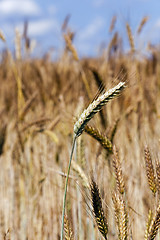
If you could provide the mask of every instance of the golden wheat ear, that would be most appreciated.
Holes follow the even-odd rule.
[[[150,152],[148,147],[146,146],[144,150],[145,154],[145,158],[146,172],[148,183],[150,188],[154,195],[155,195],[157,190],[156,183],[156,179],[154,171],[154,169],[151,156]]]
[[[143,238],[146,240],[148,240],[150,225],[151,227],[152,217],[152,212],[153,211],[149,210],[148,217],[146,223],[145,237]]]
[[[91,194],[92,204],[94,215],[98,228],[102,235],[103,235],[104,239],[107,239],[108,227],[107,220],[104,214],[104,212],[102,206],[102,201],[100,196],[98,187],[95,181],[92,178],[91,186],[90,184]]]
[[[115,217],[118,229],[119,234],[119,238],[120,240],[124,239],[122,240],[127,240],[128,232],[128,216],[125,203],[124,200],[123,200],[121,195],[117,192],[118,193],[113,193],[112,198],[113,203],[114,205]]]
[[[150,17],[147,16],[143,17],[141,21],[137,30],[137,33],[140,34],[144,26],[145,25],[149,18]]]
[[[118,152],[115,146],[113,146],[113,165],[115,173],[116,183],[117,189],[120,194],[123,194],[125,192],[125,188],[123,176],[122,172],[121,165]]]
[[[64,219],[64,226],[65,236],[65,240],[73,240],[73,234],[71,229],[69,223],[67,216],[65,214]]]
[[[160,163],[157,159],[156,164],[156,170],[157,182],[157,186],[159,197],[160,199]]]
[[[79,58],[76,50],[72,43],[72,34],[64,34],[64,37],[66,44],[67,49],[72,53],[74,59],[77,61],[79,60]]]
[[[129,42],[132,54],[133,53],[135,52],[135,47],[134,40],[130,26],[127,22],[126,24],[126,28]]]
[[[160,226],[160,205],[159,205],[156,211],[156,213],[151,222],[148,232],[147,240],[154,240],[158,232],[158,230]]]
[[[95,139],[101,144],[104,149],[105,149],[110,153],[112,153],[112,144],[110,140],[105,136],[101,134],[98,130],[90,126],[86,125],[84,129],[85,132],[89,134],[89,135]]]

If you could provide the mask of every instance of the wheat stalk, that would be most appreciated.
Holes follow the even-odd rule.
[[[63,240],[63,233],[64,227],[64,223],[65,209],[66,203],[67,189],[69,176],[71,164],[71,162],[73,155],[75,145],[76,141],[76,137],[74,137],[72,145],[71,155],[70,156],[68,168],[66,179],[65,187],[64,196],[63,204],[62,217],[62,221],[61,236],[61,240]]]
[[[119,33],[115,32],[108,46],[108,52],[110,56],[112,48],[116,46],[118,42],[118,34]]]
[[[37,91],[32,94],[32,95],[25,104],[23,108],[20,112],[19,115],[19,119],[22,120],[23,120],[29,109],[35,99],[36,99],[37,95]]]
[[[96,113],[100,111],[104,105],[112,99],[119,95],[125,87],[125,82],[120,82],[118,85],[107,91],[102,95],[101,95],[89,105],[87,109],[85,109],[74,126],[74,132],[77,137],[81,135],[86,125]]]
[[[113,142],[113,140],[117,130],[118,124],[120,120],[120,118],[117,118],[114,122],[112,126],[110,128],[107,134],[108,138],[111,142],[112,144]]]
[[[21,42],[22,38],[21,40],[21,35],[18,29],[16,29],[15,32],[15,50],[16,58],[17,60],[21,60]]]
[[[73,170],[75,171],[82,181],[82,184],[84,187],[89,189],[89,184],[88,179],[82,168],[78,165],[80,164],[77,164],[74,160],[72,163]]]

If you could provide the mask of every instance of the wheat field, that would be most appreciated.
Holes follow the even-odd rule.
[[[9,240],[60,240],[61,233],[63,202],[65,183],[74,134],[74,125],[80,118],[82,112],[105,92],[123,82],[127,85],[121,93],[96,112],[95,116],[89,118],[76,140],[69,176],[64,223],[64,239],[86,240],[103,239],[124,239],[143,240],[160,239],[158,231],[160,224],[160,88],[160,54],[158,47],[149,45],[147,50],[149,57],[144,55],[136,48],[130,27],[127,22],[126,27],[130,49],[127,53],[123,51],[121,38],[116,31],[107,48],[97,58],[79,58],[73,42],[73,34],[67,30],[64,35],[65,48],[58,60],[52,61],[47,53],[42,59],[34,59],[22,56],[20,45],[21,39],[17,36],[15,56],[8,50],[1,52],[0,83],[0,233],[0,239]],[[146,20],[143,19],[138,29],[139,35]],[[113,25],[109,31],[113,31]]]

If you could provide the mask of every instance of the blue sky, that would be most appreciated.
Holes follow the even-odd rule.
[[[13,49],[14,41],[15,28],[18,28],[21,33],[23,32],[24,21],[28,21],[29,25],[28,30],[28,34],[32,42],[36,46],[34,50],[36,55],[40,56],[50,48],[56,49],[52,52],[59,52],[63,49],[64,43],[61,30],[62,24],[66,15],[70,14],[69,27],[76,33],[74,43],[80,56],[94,56],[98,54],[99,47],[103,43],[107,46],[112,36],[108,31],[112,17],[116,14],[117,18],[115,31],[118,30],[123,38],[126,49],[128,46],[125,24],[128,21],[135,36],[136,48],[143,48],[147,42],[160,43],[160,0],[80,0],[82,1],[71,0],[0,0],[0,29],[6,37],[7,45],[10,49]],[[149,20],[140,36],[136,36],[136,30],[143,16],[149,16]],[[5,46],[1,41],[0,43],[0,49]]]

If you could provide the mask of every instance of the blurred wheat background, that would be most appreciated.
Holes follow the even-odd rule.
[[[160,153],[159,149],[160,145],[160,53],[159,48],[148,43],[147,54],[145,55],[135,48],[135,39],[129,24],[123,25],[131,48],[126,53],[123,49],[123,37],[116,31],[107,47],[96,58],[80,58],[74,46],[74,33],[70,30],[66,19],[62,27],[62,32],[65,43],[64,49],[57,61],[51,61],[49,52],[43,58],[33,59],[29,57],[32,50],[27,35],[22,38],[17,29],[15,39],[15,55],[8,49],[1,52],[0,83],[0,239],[29,240],[38,239],[50,240],[60,239],[61,227],[61,219],[65,179],[67,171],[73,136],[73,126],[83,110],[87,107],[100,92],[113,87],[121,81],[125,81],[127,86],[120,96],[107,104],[91,121],[77,141],[69,178],[65,222],[65,239],[111,239],[147,239],[160,239],[160,235],[157,232],[160,222]],[[136,34],[140,34],[148,19],[143,17]],[[110,32],[114,31],[115,16],[113,17],[110,27]],[[5,36],[1,32],[1,41],[5,41]],[[103,220],[107,227],[103,224]]]

